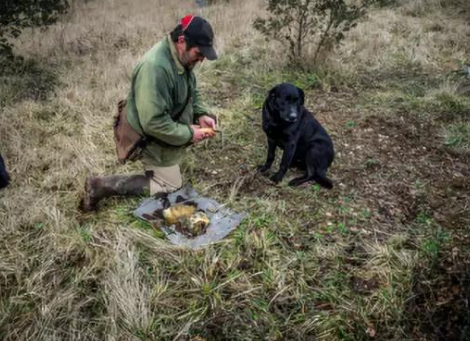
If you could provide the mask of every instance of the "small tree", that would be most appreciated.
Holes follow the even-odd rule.
[[[13,56],[12,49],[13,44],[11,40],[18,37],[24,28],[31,27],[46,26],[56,22],[60,14],[64,13],[68,10],[69,5],[67,0],[0,0],[0,56],[9,57]]]
[[[332,44],[338,44],[344,37],[344,32],[349,30],[357,24],[357,20],[366,13],[366,8],[375,0],[364,0],[359,4],[348,3],[344,0],[268,0],[267,10],[270,16],[267,19],[257,18],[254,22],[253,26],[268,38],[276,39],[282,43],[287,43],[289,50],[289,58],[291,62],[300,63],[303,58],[304,47],[308,44],[316,43],[315,53],[312,61],[316,61],[322,49]]]

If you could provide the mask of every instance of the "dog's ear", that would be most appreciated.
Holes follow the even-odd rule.
[[[276,97],[276,96],[278,89],[279,86],[277,85],[275,86],[269,91],[268,96],[270,98]]]
[[[301,88],[297,88],[299,92],[300,101],[300,105],[304,105],[304,103],[305,97],[304,92]]]

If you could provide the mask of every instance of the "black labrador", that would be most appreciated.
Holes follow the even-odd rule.
[[[270,177],[273,182],[278,183],[282,180],[289,168],[295,167],[305,171],[305,175],[294,179],[289,182],[289,186],[298,186],[308,181],[314,180],[323,187],[331,189],[333,185],[332,181],[326,177],[326,173],[334,158],[334,150],[331,138],[320,124],[304,106],[304,93],[302,89],[287,83],[282,83],[270,90],[263,107],[263,129],[267,136],[268,142],[268,153],[266,163],[258,167],[259,172],[264,173],[270,169],[275,158],[276,146],[284,150],[279,171]]]

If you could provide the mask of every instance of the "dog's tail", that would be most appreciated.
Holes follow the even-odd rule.
[[[315,181],[321,186],[328,189],[332,189],[333,188],[333,184],[331,180],[325,176],[326,175],[316,173],[313,177],[314,182]]]

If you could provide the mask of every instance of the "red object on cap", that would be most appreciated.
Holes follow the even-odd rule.
[[[193,19],[195,17],[192,15],[188,15],[184,17],[181,20],[182,30],[184,31],[189,25]]]

